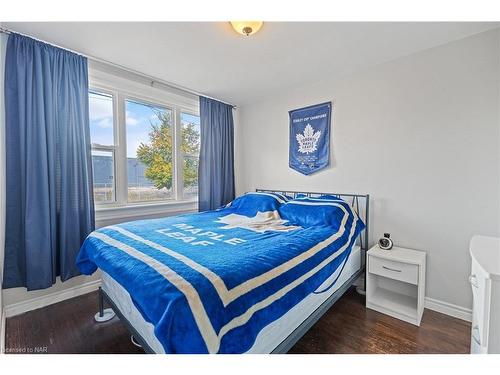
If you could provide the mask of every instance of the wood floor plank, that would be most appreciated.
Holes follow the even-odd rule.
[[[94,292],[13,317],[6,319],[6,353],[27,352],[36,353],[36,348],[46,348],[46,353],[107,353],[111,354],[130,353],[143,353],[143,350],[133,345],[130,340],[130,335],[125,326],[115,317],[111,321],[97,324],[94,320],[94,315],[97,310],[97,292]]]
[[[471,323],[429,310],[425,310],[420,327],[399,320],[364,307],[364,298],[351,289],[311,328],[291,350],[290,353],[341,353],[345,354],[394,353],[412,354],[417,353],[469,353]]]
[[[470,343],[470,323],[429,310],[425,310],[420,328],[413,325],[365,308],[364,299],[352,288],[299,340],[290,353],[417,353],[469,353]],[[97,308],[97,291],[7,319],[6,324],[6,352],[17,353],[143,353],[142,349],[138,348],[131,343],[129,332],[117,317],[108,322],[97,324],[93,318]]]

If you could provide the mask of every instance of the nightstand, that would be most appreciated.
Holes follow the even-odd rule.
[[[398,247],[394,247],[390,250],[382,250],[376,245],[367,252],[366,293],[366,307],[419,326],[424,309],[426,262],[426,252]]]

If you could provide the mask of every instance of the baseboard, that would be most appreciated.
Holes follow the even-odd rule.
[[[95,280],[73,287],[61,291],[55,292],[42,296],[5,306],[4,309],[4,316],[7,318],[40,308],[75,297],[97,290],[101,283],[101,279]]]
[[[0,355],[4,353],[5,351],[5,344],[6,326],[6,316],[4,308],[3,309],[0,305]]]
[[[461,306],[456,305],[446,302],[434,299],[429,297],[425,297],[425,308],[445,314],[450,316],[470,322],[472,321],[472,310]]]
[[[5,330],[5,319],[17,315],[40,308],[94,291],[101,285],[101,280],[95,280],[61,291],[13,304],[5,306],[1,312],[0,349],[1,354],[4,344]],[[467,321],[472,321],[472,313],[471,309],[449,303],[428,297],[425,297],[425,308]]]

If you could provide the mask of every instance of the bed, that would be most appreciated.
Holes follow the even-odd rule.
[[[91,274],[99,268],[102,272],[102,286],[99,291],[101,317],[103,313],[103,303],[106,299],[114,311],[127,326],[135,339],[148,353],[286,353],[295,343],[353,283],[363,271],[368,239],[369,195],[320,193],[266,190],[259,189],[239,197],[226,206],[214,211],[132,222],[102,228],[89,235],[79,253],[77,263],[83,274]]]

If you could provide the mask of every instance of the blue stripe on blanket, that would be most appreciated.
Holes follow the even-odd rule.
[[[316,289],[347,259],[356,238],[364,226],[355,213],[339,206],[343,213],[341,222],[334,226],[299,227],[291,225],[280,218],[276,211],[258,212],[252,217],[242,215],[237,209],[229,207],[210,212],[159,219],[131,222],[99,229],[88,236],[80,251],[77,262],[82,273],[91,274],[99,267],[124,287],[145,319],[155,327],[155,334],[167,353],[243,353],[252,346],[259,332],[267,325],[279,318]]]

